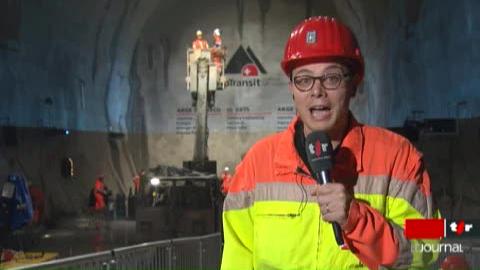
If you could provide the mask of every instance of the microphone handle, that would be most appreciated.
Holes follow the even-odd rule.
[[[343,246],[344,245],[344,241],[342,235],[342,231],[340,226],[337,222],[333,222],[332,225],[336,242],[339,246]],[[331,182],[331,180],[330,175],[328,170],[324,170],[320,171],[320,177],[318,177],[319,175],[317,174],[317,182],[322,182],[319,184],[326,184]]]
[[[334,222],[333,221],[332,226],[334,233],[335,239],[339,247],[340,245],[340,247],[344,246],[344,241],[342,235],[342,231],[340,225],[336,222]]]

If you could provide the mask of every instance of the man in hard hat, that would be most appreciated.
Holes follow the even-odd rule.
[[[221,175],[221,190],[223,194],[226,194],[228,191],[232,176],[230,172],[230,170],[228,166],[226,166],[223,171]]]
[[[196,37],[194,41],[192,43],[192,48],[195,49],[201,49],[199,50],[208,49],[209,47],[208,42],[204,39],[203,38],[203,34],[201,30],[197,30],[196,33]]]
[[[221,33],[219,28],[215,28],[213,32],[213,39],[212,56],[212,60],[216,66],[219,74],[222,70],[222,59],[224,55],[222,47],[222,42]]]
[[[328,17],[314,17],[305,20],[295,27],[287,41],[281,66],[290,81],[288,85],[297,113],[286,130],[262,139],[251,148],[236,169],[224,203],[223,224],[225,241],[221,269],[335,269],[424,268],[436,258],[436,254],[421,254],[412,252],[411,246],[423,242],[406,239],[402,229],[406,218],[435,218],[438,212],[433,208],[429,177],[423,163],[421,154],[404,138],[384,129],[359,123],[349,109],[349,104],[364,76],[364,61],[355,37],[347,27],[336,19]],[[322,131],[329,135],[333,148],[333,167],[330,172],[334,183],[318,185],[312,174],[307,157],[304,139],[314,131]],[[333,221],[341,227],[340,238],[346,244],[338,246],[332,228]]]
[[[213,41],[214,47],[215,48],[221,48],[222,46],[222,42],[221,33],[219,28],[215,28],[213,32],[213,36],[214,42]]]

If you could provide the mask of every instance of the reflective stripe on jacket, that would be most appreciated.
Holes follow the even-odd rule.
[[[354,190],[355,198],[351,205],[348,219],[343,235],[347,248],[340,249],[335,241],[331,224],[322,220],[318,202],[310,194],[315,184],[294,146],[295,123],[300,120],[296,117],[285,131],[267,137],[256,143],[249,151],[237,168],[224,204],[223,221],[225,242],[222,261],[222,269],[332,269],[377,269],[381,266],[396,268],[422,268],[436,260],[436,254],[412,253],[412,246],[421,241],[409,241],[404,237],[403,228],[405,218],[430,218],[440,216],[433,210],[429,176],[423,166],[421,154],[404,138],[384,129],[359,124],[352,118],[349,129],[335,157],[334,167],[331,173],[334,181],[343,183],[346,187]]]

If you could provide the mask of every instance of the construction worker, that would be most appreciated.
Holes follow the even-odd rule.
[[[228,166],[226,166],[223,171],[221,175],[221,190],[223,194],[225,194],[229,191],[228,190],[231,180],[232,176],[231,174]]]
[[[225,241],[221,268],[225,270],[232,269],[334,269],[425,268],[436,259],[436,254],[414,253],[410,246],[424,242],[406,239],[403,232],[404,220],[408,218],[435,218],[439,214],[433,209],[429,177],[423,163],[421,154],[404,138],[384,129],[359,123],[349,109],[349,103],[364,75],[364,61],[355,37],[347,27],[336,19],[327,17],[312,17],[301,22],[292,32],[287,41],[281,66],[290,81],[288,85],[297,114],[285,130],[260,140],[251,148],[237,167],[224,202],[223,223]],[[309,169],[304,139],[313,131],[325,131],[329,136],[334,149],[332,175],[333,183],[318,185]],[[339,224],[345,245],[339,247],[333,234],[332,222]]]
[[[208,42],[204,39],[203,38],[203,34],[201,30],[197,30],[196,33],[196,38],[192,43],[192,48],[194,49],[198,49],[202,50],[205,49],[209,49],[209,47]]]
[[[95,202],[94,209],[99,212],[105,210],[106,204],[107,191],[106,187],[104,183],[104,175],[100,175],[96,178],[94,186],[94,192]]]
[[[34,185],[31,181],[28,181],[28,187],[31,198],[33,210],[33,214],[32,223],[33,224],[37,225],[41,223],[45,207],[45,195],[38,185]]]
[[[214,48],[221,48],[222,46],[222,42],[221,33],[219,28],[215,28],[213,32],[214,46]]]
[[[217,68],[218,73],[220,74],[222,70],[222,60],[224,56],[224,54],[222,46],[222,42],[221,33],[219,28],[215,28],[213,32],[213,43],[214,45],[212,49],[211,48],[212,60]]]
[[[141,179],[139,174],[135,174],[132,180],[132,181],[134,189],[134,193],[135,195],[139,194],[140,190],[140,185]]]

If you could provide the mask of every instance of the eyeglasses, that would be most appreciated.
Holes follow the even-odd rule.
[[[317,79],[319,80],[322,87],[327,90],[334,90],[338,89],[343,80],[350,77],[350,74],[346,73],[345,74],[335,73],[328,73],[318,77],[307,75],[301,75],[293,77],[293,82],[297,89],[302,92],[307,92],[311,90],[314,84]]]

